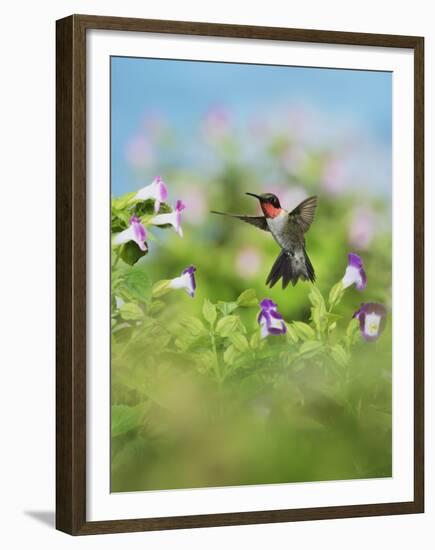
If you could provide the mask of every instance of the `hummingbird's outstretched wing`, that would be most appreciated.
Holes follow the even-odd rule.
[[[298,224],[301,229],[302,229],[303,233],[307,232],[310,226],[314,219],[315,210],[317,206],[317,196],[311,196],[306,199],[299,204],[296,208],[289,213],[289,220],[294,223]]]
[[[269,231],[265,216],[248,216],[231,214],[215,211],[211,211],[211,213],[228,216],[239,219],[246,222],[260,229],[265,231]]]

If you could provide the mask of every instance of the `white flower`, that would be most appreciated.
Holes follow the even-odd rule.
[[[344,276],[342,280],[343,288],[347,288],[353,284],[355,284],[356,288],[360,291],[364,290],[367,284],[367,279],[366,274],[364,270],[362,260],[357,254],[353,253],[348,253],[348,265],[345,272]]]
[[[123,306],[125,302],[124,301],[121,297],[117,296],[115,296],[115,300],[116,308],[119,309]]]
[[[146,241],[147,235],[145,228],[138,217],[134,215],[130,220],[130,224],[128,228],[121,232],[116,234],[111,242],[115,245],[121,245],[127,242],[132,241],[136,242],[136,243],[142,251],[146,251],[147,249]]]
[[[177,233],[182,237],[183,235],[181,224],[181,211],[185,209],[185,205],[181,200],[177,200],[175,208],[171,213],[159,214],[151,219],[150,223],[154,225],[164,225],[168,224],[172,225]]]
[[[196,283],[194,274],[196,270],[195,266],[190,266],[184,270],[180,276],[173,279],[169,282],[169,288],[178,289],[183,289],[192,297],[194,297],[196,287]]]
[[[374,341],[379,337],[385,326],[387,312],[384,306],[378,303],[364,303],[359,310],[355,313],[353,317],[358,319],[360,324],[360,331],[363,338],[368,341]]]
[[[134,198],[136,200],[146,200],[151,198],[155,200],[154,207],[154,211],[157,212],[159,211],[161,203],[166,201],[168,196],[168,192],[167,187],[163,180],[160,176],[157,176],[150,185],[143,188],[138,191]]]

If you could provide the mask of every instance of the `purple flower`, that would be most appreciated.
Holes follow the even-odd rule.
[[[182,271],[182,275],[173,279],[169,283],[169,287],[175,289],[184,289],[193,299],[195,292],[196,286],[195,275],[196,267],[190,266]]]
[[[163,180],[160,176],[157,176],[150,185],[143,188],[138,191],[134,198],[137,200],[146,200],[151,198],[155,200],[154,209],[156,213],[159,211],[161,203],[166,201],[168,196],[168,192],[167,187]]]
[[[154,217],[149,222],[154,225],[164,225],[168,224],[172,225],[177,233],[182,237],[183,235],[181,224],[181,211],[185,209],[185,204],[181,200],[177,200],[174,210],[170,213],[160,214]]]
[[[378,303],[363,303],[358,311],[354,313],[353,317],[358,319],[360,324],[360,331],[363,338],[368,341],[374,341],[379,337],[385,326],[386,320],[386,308],[382,305]]]
[[[286,331],[286,326],[281,315],[277,310],[277,305],[271,299],[263,299],[260,303],[261,310],[257,320],[261,330],[261,337],[264,338],[270,335],[275,335],[284,334]]]
[[[345,272],[344,276],[342,280],[343,288],[347,288],[353,284],[355,284],[357,290],[362,291],[366,288],[367,283],[367,279],[366,274],[363,267],[363,263],[361,259],[357,254],[353,253],[348,253],[348,265]]]
[[[134,241],[139,247],[142,251],[147,251],[147,246],[146,242],[147,234],[145,228],[137,216],[133,215],[130,220],[130,224],[128,228],[121,232],[115,235],[112,241],[114,245],[120,245],[130,241]]]

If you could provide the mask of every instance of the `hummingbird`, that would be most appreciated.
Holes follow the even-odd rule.
[[[283,290],[287,287],[290,281],[294,287],[299,279],[315,282],[315,274],[314,269],[306,251],[305,236],[314,219],[315,210],[317,206],[317,196],[308,197],[290,212],[281,207],[278,197],[271,193],[257,194],[245,193],[258,199],[264,216],[247,216],[214,211],[212,213],[236,218],[248,223],[262,230],[270,232],[281,249],[281,251],[273,265],[265,284],[273,287],[281,278]]]

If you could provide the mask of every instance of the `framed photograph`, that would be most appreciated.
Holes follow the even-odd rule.
[[[424,335],[423,212],[423,38],[419,37],[73,15],[57,22],[57,508],[56,528],[72,535],[324,519],[424,512],[423,363]]]

